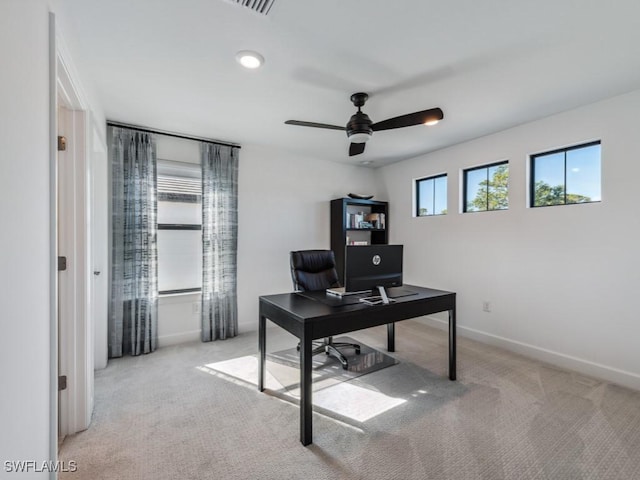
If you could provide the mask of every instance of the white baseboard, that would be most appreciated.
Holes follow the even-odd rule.
[[[201,338],[201,334],[200,330],[194,330],[196,331],[181,332],[177,334],[166,335],[158,337],[158,347],[163,347],[198,340]]]
[[[456,334],[487,344],[503,348],[510,351],[551,364],[633,389],[640,390],[640,375],[557,352],[474,329],[458,325]],[[448,322],[431,316],[417,318],[417,321],[442,330],[448,330]]]

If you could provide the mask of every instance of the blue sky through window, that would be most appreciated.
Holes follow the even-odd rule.
[[[447,177],[443,176],[435,179],[434,192],[434,211],[438,214],[445,214],[447,211]]]
[[[554,154],[542,155],[535,158],[535,184],[537,185],[541,182],[551,187],[560,186],[562,187],[562,192],[564,193],[565,176],[564,156],[564,152],[552,153]],[[564,204],[564,198],[558,198],[553,202],[556,204]]]
[[[417,180],[418,195],[417,216],[439,215],[447,213],[447,175]]]
[[[567,176],[567,181],[566,188],[567,194],[576,194],[588,197],[593,201],[601,201],[600,163],[601,147],[599,144],[583,148],[568,151],[566,160]]]
[[[565,204],[564,194],[566,193],[566,203],[580,203],[586,201],[596,202],[601,200],[601,186],[600,169],[601,147],[599,143],[581,147],[534,156],[533,173],[536,190],[542,183],[552,188],[559,187],[562,196],[545,197],[541,205]]]
[[[466,173],[466,212],[480,211],[473,203],[473,200],[476,198],[481,187],[481,183],[487,181],[487,168],[481,168],[473,170],[468,170]]]

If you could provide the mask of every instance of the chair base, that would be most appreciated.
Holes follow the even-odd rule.
[[[354,348],[356,354],[360,355],[361,348],[359,344],[355,344],[343,342],[333,342],[332,337],[328,337],[320,344],[312,350],[312,356],[325,352],[326,355],[330,355],[338,360],[341,364],[344,370],[348,369],[348,362],[346,358],[336,347],[350,348]],[[300,351],[300,344],[297,344],[297,350]]]

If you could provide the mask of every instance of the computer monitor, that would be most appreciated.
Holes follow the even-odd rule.
[[[383,245],[346,246],[345,271],[345,292],[377,290],[387,303],[384,288],[401,286],[403,282],[403,245]]]

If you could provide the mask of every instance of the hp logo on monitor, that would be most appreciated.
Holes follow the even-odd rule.
[[[381,263],[381,257],[378,255],[374,255],[372,258],[372,263],[377,266],[378,265]]]

